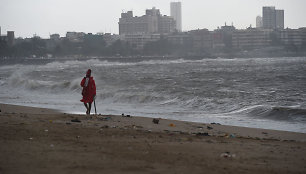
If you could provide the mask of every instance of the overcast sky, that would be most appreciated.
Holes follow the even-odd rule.
[[[145,14],[145,9],[149,9],[155,7],[159,9],[163,15],[170,15],[170,3],[174,0],[80,0],[0,0],[0,23],[2,35],[11,30],[15,32],[15,37],[32,37],[34,33],[44,38],[48,38],[50,34],[57,33],[64,37],[67,31],[80,31],[88,33],[106,32],[118,34],[118,21],[122,11],[133,10],[135,16],[141,16]],[[235,27],[239,29],[243,29],[251,25],[255,27],[257,15],[262,15],[262,6],[274,6],[278,9],[285,9],[285,27],[293,28],[306,27],[306,0],[181,0],[182,4],[182,26],[184,31],[201,28],[206,28],[210,30],[216,29],[218,26],[222,26],[226,21],[229,26],[233,22]]]

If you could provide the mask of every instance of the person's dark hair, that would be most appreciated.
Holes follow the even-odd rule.
[[[86,77],[90,77],[91,75],[91,69],[88,69],[86,75]]]

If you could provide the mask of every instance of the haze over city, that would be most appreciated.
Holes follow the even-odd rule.
[[[63,1],[57,0],[0,0],[0,25],[3,33],[9,30],[15,31],[15,37],[31,37],[35,34],[44,38],[48,38],[50,34],[57,33],[63,36],[69,31],[78,31],[95,33],[99,32],[119,34],[118,21],[122,12],[132,10],[135,16],[140,16],[144,15],[146,9],[154,7],[159,8],[162,15],[170,15],[170,3],[172,0],[124,0],[108,1],[102,0],[67,0]],[[205,28],[212,30],[227,23],[229,26],[233,23],[236,28],[244,29],[250,26],[256,26],[256,16],[262,15],[262,6],[275,6],[276,8],[285,10],[285,28],[297,28],[306,26],[306,1],[302,0],[222,0],[208,1],[196,0],[181,0],[182,4],[182,27],[183,31]]]

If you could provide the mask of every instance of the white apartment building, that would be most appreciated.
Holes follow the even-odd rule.
[[[273,30],[265,29],[258,29],[250,28],[252,29],[241,30],[237,30],[233,32],[232,37],[232,47],[235,48],[240,48],[244,49],[251,48],[259,48],[263,47],[268,46],[271,44],[270,34],[272,31]]]
[[[182,15],[181,2],[171,2],[170,5],[170,12],[171,12],[170,16],[174,18],[172,19],[174,19],[176,23],[176,27],[175,27],[177,31],[181,32],[182,30]]]

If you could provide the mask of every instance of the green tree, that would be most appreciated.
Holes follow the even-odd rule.
[[[1,39],[0,40],[0,56],[4,56],[3,57],[8,55],[8,46],[6,41]]]
[[[84,41],[82,44],[82,52],[84,55],[93,56],[97,56],[105,54],[106,48],[106,43],[102,35],[92,35],[90,34],[85,36]]]
[[[143,49],[144,54],[149,55],[162,55],[171,54],[174,46],[166,39],[164,38],[162,38],[158,40],[153,42],[149,42],[146,44],[145,45]]]

